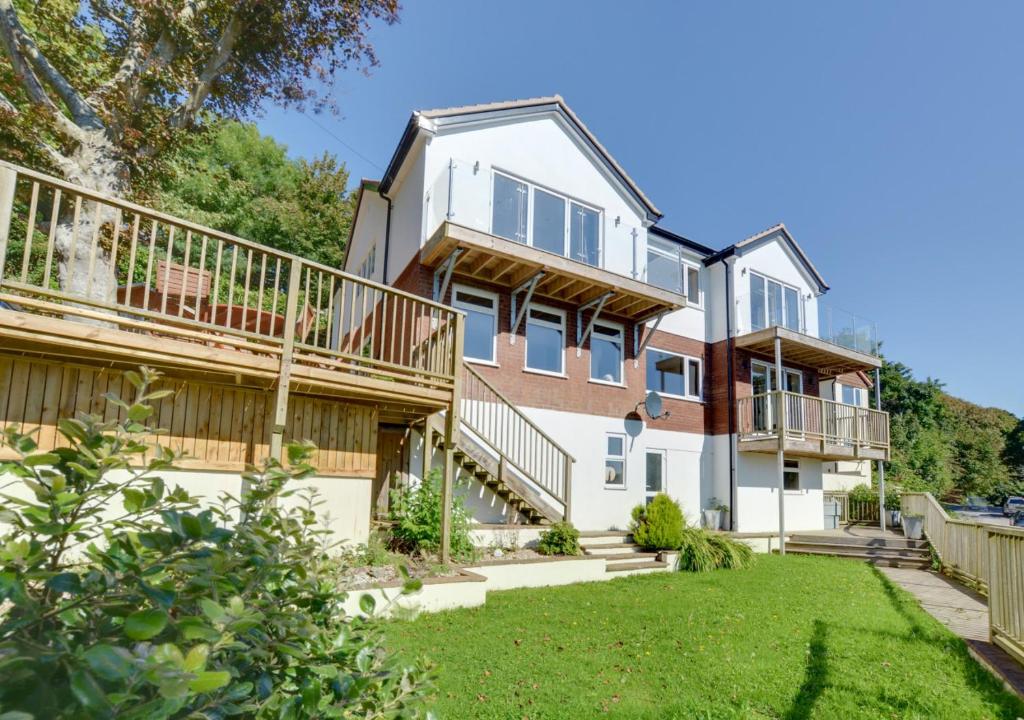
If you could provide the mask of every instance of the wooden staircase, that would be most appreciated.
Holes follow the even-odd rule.
[[[455,439],[453,456],[458,466],[467,475],[473,478],[490,490],[530,524],[541,525],[549,524],[563,519],[562,511],[555,508],[527,483],[509,470],[504,460],[500,455],[495,459],[494,455],[467,434],[460,431]],[[443,432],[432,433],[435,448],[444,450],[444,439]]]
[[[926,540],[912,540],[893,534],[883,537],[860,537],[852,535],[821,535],[810,533],[792,535],[786,545],[786,553],[848,557],[867,561],[877,565],[922,569],[931,567],[931,557]]]

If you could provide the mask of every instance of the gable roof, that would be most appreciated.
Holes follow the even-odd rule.
[[[401,139],[380,182],[380,193],[387,193],[395,180],[421,129],[421,120],[431,121],[485,114],[519,114],[549,112],[558,112],[596,155],[607,168],[626,188],[645,209],[652,220],[660,219],[663,215],[652,202],[559,95],[544,97],[417,111],[412,114]]]
[[[705,259],[704,263],[708,266],[734,255],[740,254],[776,234],[780,235],[811,277],[814,279],[822,293],[828,290],[829,286],[805,253],[789,232],[783,223],[779,223],[725,248]]]

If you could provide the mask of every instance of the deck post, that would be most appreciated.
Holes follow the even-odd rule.
[[[880,528],[884,532],[886,528],[885,515],[885,476],[884,459],[878,459],[879,498],[880,518]],[[881,388],[880,369],[876,368],[874,372],[874,390],[876,409],[881,410]]]
[[[17,179],[17,173],[12,167],[0,166],[0,285],[2,285],[6,258],[6,252],[10,233],[10,229],[13,213],[13,208]]]
[[[779,403],[776,420],[778,438],[777,461],[777,472],[779,513],[779,555],[785,555],[785,531],[784,454],[786,431],[786,400],[784,388],[784,377],[782,361],[781,338],[776,334],[774,341],[776,393]]]
[[[564,481],[564,490],[563,492],[564,508],[563,520],[566,522],[571,522],[572,481],[573,460],[567,455],[563,457],[564,467],[563,475]]]
[[[283,462],[283,434],[286,426],[290,383],[290,377],[293,360],[297,306],[301,281],[301,264],[297,259],[293,259],[290,268],[282,350],[275,408],[275,417],[271,442],[271,457]]]
[[[454,324],[454,339],[451,364],[453,379],[451,404],[445,415],[444,442],[444,466],[442,482],[441,543],[441,563],[450,562],[450,542],[451,510],[456,469],[454,460],[455,440],[460,424],[459,416],[461,399],[462,375],[462,366],[464,351],[464,329],[465,315],[456,312],[449,322]]]

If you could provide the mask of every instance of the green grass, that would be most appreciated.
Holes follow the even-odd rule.
[[[1024,704],[1009,694],[969,656],[963,643],[921,610],[914,600],[866,564],[841,559],[761,556],[751,570],[648,575],[580,585],[490,593],[485,607],[422,616],[412,621],[397,621],[389,627],[389,644],[407,657],[426,656],[437,663],[439,676],[433,708],[441,718],[780,718],[791,720],[818,718],[1024,719]]]

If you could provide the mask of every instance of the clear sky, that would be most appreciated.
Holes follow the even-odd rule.
[[[345,161],[354,177],[380,178],[412,110],[560,93],[666,216],[661,225],[718,249],[782,220],[833,287],[823,300],[875,320],[887,355],[911,366],[918,377],[939,377],[954,395],[1024,415],[1024,384],[1015,365],[1024,358],[1024,47],[1024,2],[873,1],[869,2],[582,2],[409,1],[399,24],[372,32],[381,65],[367,77],[353,71],[340,76],[332,90],[342,114],[315,118],[271,109],[259,122],[261,129],[286,144],[293,155],[313,156],[329,150]]]

